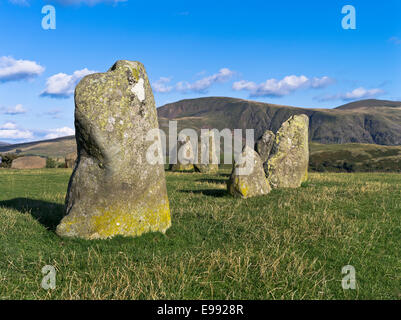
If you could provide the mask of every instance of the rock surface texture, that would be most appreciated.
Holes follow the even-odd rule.
[[[284,188],[288,187],[293,188],[299,187],[302,183],[307,180],[308,174],[309,153],[308,140],[308,134],[309,118],[305,115],[294,115],[285,122],[284,122],[276,134],[273,148],[269,157],[268,164],[267,178],[270,184],[274,188]]]
[[[234,164],[232,173],[227,184],[228,190],[231,195],[243,198],[246,198],[268,194],[272,190],[264,173],[262,160],[256,151],[249,147],[245,146],[237,161]]]
[[[256,151],[260,156],[263,163],[264,170],[267,175],[268,166],[267,162],[274,144],[275,139],[275,135],[272,131],[268,130],[264,132],[264,134],[258,140],[255,145],[255,149]]]
[[[75,123],[78,152],[78,159],[69,183],[66,200],[66,215],[56,229],[60,236],[78,237],[87,239],[108,238],[116,235],[137,236],[146,232],[157,231],[165,232],[171,225],[169,203],[167,195],[164,168],[162,163],[152,164],[147,161],[147,149],[154,144],[161,150],[160,136],[154,141],[147,141],[146,136],[150,129],[158,129],[157,114],[153,95],[145,69],[141,62],[125,61],[117,61],[108,72],[91,74],[83,78],[75,89]]]

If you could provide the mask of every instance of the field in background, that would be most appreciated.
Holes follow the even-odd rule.
[[[53,231],[63,213],[64,198],[71,169],[22,170],[1,169],[0,177],[0,299],[322,299],[401,299],[400,241],[401,237],[401,174],[369,173],[311,173],[309,182],[300,188],[275,190],[267,196],[243,200],[230,197],[226,192],[225,185],[229,171],[221,171],[218,176],[187,173],[166,173],[173,224],[166,234],[152,233],[136,238],[117,237],[110,240],[95,240],[61,239]],[[56,288],[53,292],[41,289],[42,267],[48,263],[57,269]],[[357,290],[343,290],[341,286],[341,268],[349,264],[356,268]]]
[[[310,145],[310,163],[309,170],[321,172],[401,172],[401,146],[385,146],[373,144],[359,144],[355,143],[349,144],[321,144],[313,142]],[[63,162],[66,155],[76,151],[75,136],[70,136],[51,140],[34,142],[17,145],[13,145],[0,147],[0,153],[13,152],[19,151],[19,155],[36,155],[50,157]],[[225,164],[224,168],[230,167]]]
[[[386,146],[371,144],[326,144],[310,143],[310,160],[309,169],[313,171],[327,172],[401,172],[401,146]]]

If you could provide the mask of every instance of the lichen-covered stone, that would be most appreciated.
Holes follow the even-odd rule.
[[[213,131],[209,131],[208,133],[204,134],[204,139],[199,141],[198,146],[198,160],[195,164],[195,170],[198,172],[208,174],[213,174],[217,173],[219,169],[219,164],[218,166],[219,161],[217,153],[218,144],[217,146],[216,142],[215,135]]]
[[[194,169],[194,153],[192,145],[189,137],[180,135],[178,136],[177,147],[177,152],[178,150],[177,159],[177,163],[175,164],[170,164],[170,170],[173,171],[193,171]]]
[[[275,138],[275,134],[272,131],[268,130],[264,132],[264,133],[258,140],[255,145],[255,149],[256,151],[260,156],[263,163],[264,170],[267,175],[268,166],[267,162],[273,146]]]
[[[108,238],[116,235],[135,236],[151,231],[165,232],[171,225],[170,213],[166,187],[164,168],[163,163],[151,164],[146,157],[149,146],[156,144],[161,153],[160,135],[155,141],[147,141],[146,136],[150,129],[158,129],[156,109],[153,95],[145,69],[141,63],[129,61],[118,61],[108,72],[88,75],[80,81],[75,90],[75,122],[78,157],[75,168],[70,179],[66,200],[66,215],[57,228],[57,233],[62,236],[77,237],[89,239]]]
[[[308,135],[309,118],[305,115],[294,115],[285,122],[282,125],[276,134],[275,141],[268,162],[268,169],[267,176],[270,183],[273,188],[279,188],[286,187],[295,188],[300,186],[303,182],[307,180],[309,158]]]
[[[227,185],[229,193],[238,197],[246,198],[268,194],[271,190],[270,186],[263,169],[262,161],[258,153],[248,146],[245,146],[237,161],[234,164],[232,172]]]

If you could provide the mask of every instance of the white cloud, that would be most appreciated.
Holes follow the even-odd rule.
[[[46,139],[53,139],[65,136],[75,135],[75,130],[71,128],[67,127],[63,127],[61,128],[51,129],[47,130],[49,133],[43,137]]]
[[[16,106],[7,108],[5,110],[3,113],[8,115],[12,115],[23,114],[27,112],[25,108],[24,108],[22,104],[17,104]]]
[[[160,93],[167,93],[173,90],[173,86],[169,86],[168,84],[171,80],[171,78],[165,77],[160,77],[156,82],[152,83],[153,90]]]
[[[30,130],[25,130],[17,129],[17,127],[14,123],[10,122],[7,122],[0,126],[0,139],[18,140],[27,139],[31,139],[33,138],[33,134]]]
[[[370,89],[366,89],[363,87],[359,87],[349,92],[332,95],[328,95],[321,97],[316,98],[317,100],[322,101],[341,100],[346,101],[363,99],[367,99],[374,98],[384,93],[385,92],[381,89],[377,88]]]
[[[326,76],[319,78],[315,77],[310,79],[303,75],[299,76],[294,75],[290,75],[283,78],[284,79],[278,80],[273,78],[269,79],[262,83],[258,84],[254,82],[244,80],[238,81],[233,83],[232,89],[236,91],[245,90],[250,92],[250,96],[255,97],[260,97],[264,96],[271,97],[280,97],[288,95],[297,90],[302,89],[312,88],[314,89],[323,88],[333,83],[334,80]]]
[[[85,76],[97,72],[95,71],[89,70],[85,67],[84,69],[75,71],[72,75],[64,74],[66,73],[59,73],[52,76],[48,78],[46,82],[46,86],[45,90],[41,94],[41,96],[48,96],[54,98],[67,98],[73,95],[75,87],[80,80]]]
[[[40,65],[34,61],[24,60],[17,60],[11,57],[6,56],[2,56],[0,59],[0,82],[4,82],[21,80],[30,79],[39,75],[44,72],[45,68]]]
[[[4,124],[0,126],[0,129],[14,129],[16,128],[16,124],[12,122],[8,122],[4,123]]]
[[[207,92],[208,89],[215,83],[222,83],[228,81],[234,74],[234,72],[227,68],[221,68],[219,72],[210,76],[203,78],[192,83],[187,82],[183,81],[177,83],[175,89],[180,92],[186,93],[191,91],[201,93]]]
[[[167,93],[175,90],[182,93],[193,92],[201,93],[205,93],[213,84],[218,83],[223,83],[229,80],[235,73],[235,72],[227,68],[222,68],[216,73],[198,80],[192,83],[185,81],[181,81],[173,85],[169,85],[171,78],[166,77],[162,77],[158,80],[152,84],[153,90],[160,93]],[[198,76],[206,73],[203,71],[197,74]]]

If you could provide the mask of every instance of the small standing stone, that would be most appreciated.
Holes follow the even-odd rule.
[[[194,169],[194,153],[192,145],[189,137],[184,135],[184,136],[180,135],[178,138],[177,145],[177,152],[178,150],[177,159],[177,163],[175,164],[171,164],[170,166],[170,170],[173,171],[179,172],[180,171],[193,171]]]
[[[229,193],[236,197],[246,198],[268,194],[271,190],[269,183],[264,173],[262,160],[256,151],[249,147],[245,146],[237,161],[234,164],[230,178],[227,184]]]
[[[68,168],[74,168],[77,158],[77,154],[76,152],[72,152],[74,153],[67,154],[65,158],[65,167]]]
[[[195,170],[200,173],[213,174],[217,173],[219,169],[219,164],[218,166],[219,160],[217,154],[217,150],[218,146],[216,143],[215,135],[213,131],[209,131],[203,140],[201,139],[198,145],[198,160],[195,166]],[[208,138],[208,143],[207,141]]]

